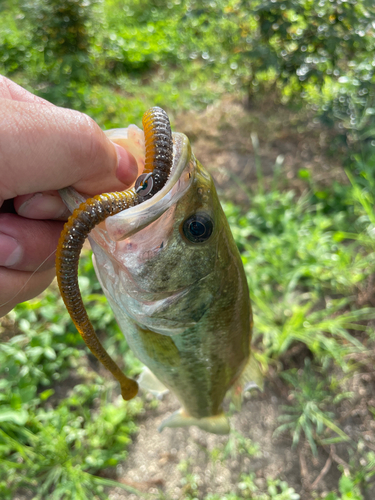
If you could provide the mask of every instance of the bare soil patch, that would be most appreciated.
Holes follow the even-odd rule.
[[[137,489],[141,494],[127,493],[117,487],[110,494],[111,500],[134,500],[140,497],[160,493],[162,498],[170,500],[183,500],[187,498],[203,498],[210,493],[224,496],[229,493],[240,493],[239,484],[243,475],[255,474],[255,484],[266,491],[267,477],[283,479],[300,494],[302,500],[311,500],[336,489],[342,471],[348,468],[351,457],[349,446],[343,443],[319,449],[319,455],[315,458],[306,442],[293,450],[291,440],[287,435],[274,437],[282,405],[288,404],[286,387],[269,379],[263,392],[253,391],[246,394],[242,410],[230,416],[233,433],[229,436],[218,436],[204,432],[195,427],[183,429],[165,429],[161,434],[157,430],[162,420],[179,408],[179,403],[172,394],[168,394],[155,409],[147,408],[151,396],[146,396],[145,413],[139,421],[139,431],[132,444],[128,459],[117,471],[117,480]],[[355,443],[365,442],[369,449],[375,449],[375,428],[370,409],[374,405],[375,373],[355,376],[347,386],[357,395],[353,400],[345,402],[340,409],[342,427]],[[259,449],[255,456],[250,456],[242,447],[237,433],[257,444]],[[190,482],[186,483],[186,475],[194,475],[196,490],[192,490]],[[375,498],[375,486],[363,496],[367,500]],[[228,450],[228,443],[233,449],[232,455]]]
[[[301,191],[306,188],[306,183],[302,182],[298,175],[300,168],[309,170],[314,181],[328,186],[335,180],[346,183],[346,177],[336,150],[334,155],[330,150],[332,142],[338,137],[335,131],[322,128],[321,124],[304,110],[293,111],[275,103],[272,98],[250,109],[246,108],[243,103],[236,101],[231,98],[227,98],[209,107],[203,112],[190,111],[176,117],[174,129],[184,133],[189,137],[196,157],[212,174],[220,194],[236,203],[243,202],[246,198],[246,193],[238,184],[250,189],[257,180],[256,157],[251,136],[256,133],[259,143],[258,153],[260,169],[266,185],[270,183],[274,176],[276,160],[283,158],[282,172],[278,184]]]

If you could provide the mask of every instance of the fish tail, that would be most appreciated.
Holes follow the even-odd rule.
[[[240,375],[236,380],[233,385],[229,390],[227,394],[238,411],[241,409],[243,397],[243,393],[247,390],[254,388],[258,388],[259,390],[263,391],[264,385],[264,378],[260,370],[259,365],[254,356],[253,353],[251,353],[248,361]]]
[[[228,419],[223,413],[210,417],[198,418],[192,417],[185,413],[184,409],[180,409],[162,422],[158,429],[160,433],[165,427],[187,427],[192,425],[196,426],[205,431],[216,434],[224,435],[230,433],[230,427]]]

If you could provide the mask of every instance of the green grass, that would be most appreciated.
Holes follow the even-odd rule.
[[[105,489],[114,484],[123,488],[129,488],[97,475],[99,471],[114,467],[127,458],[127,447],[131,442],[131,436],[136,430],[135,418],[142,408],[142,401],[138,398],[128,404],[123,402],[112,379],[104,379],[89,367],[88,360],[83,349],[83,343],[70,319],[55,287],[51,287],[43,296],[18,306],[7,316],[8,328],[2,328],[0,348],[0,496],[5,500],[13,498],[14,492],[20,489],[35,493],[35,499],[107,499]],[[116,350],[118,358],[125,357],[130,363],[133,374],[138,373],[140,364],[134,360],[103,296],[97,294],[98,287],[89,255],[82,258],[80,285],[87,302],[96,300],[95,312],[92,319],[98,331],[104,328],[109,335],[107,347],[110,352]]]
[[[254,341],[261,347],[263,360],[267,363],[284,355],[296,341],[304,343],[321,364],[333,360],[345,370],[349,368],[346,355],[366,349],[360,339],[362,331],[366,335],[367,326],[364,321],[373,317],[374,311],[369,308],[358,309],[356,305],[356,291],[362,282],[374,271],[375,259],[372,236],[368,236],[368,226],[362,215],[354,213],[351,199],[336,212],[330,212],[330,200],[316,203],[312,193],[297,198],[293,192],[280,192],[276,190],[267,193],[255,195],[252,199],[250,210],[244,214],[240,209],[228,203],[225,208],[234,236],[242,254],[242,258],[250,287],[255,319]],[[351,189],[346,189],[349,199]]]
[[[287,430],[292,434],[294,448],[300,442],[301,434],[305,436],[314,455],[318,456],[317,443],[324,444],[343,441],[350,441],[349,436],[334,422],[335,416],[333,412],[328,410],[344,399],[353,397],[352,393],[337,392],[338,386],[333,379],[327,388],[328,374],[318,377],[311,367],[310,359],[306,358],[304,370],[293,369],[283,372],[280,376],[293,388],[288,395],[292,404],[281,406],[283,414],[279,416],[280,426],[276,428],[274,435],[278,435]],[[329,437],[328,433],[334,435]]]

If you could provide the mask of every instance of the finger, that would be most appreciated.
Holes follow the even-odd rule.
[[[27,195],[18,196],[13,201],[13,205],[16,212],[22,217],[34,219],[67,220],[71,213],[65,205],[57,191],[47,191],[42,193],[34,193]]]
[[[15,214],[8,214],[4,213],[0,215],[0,266],[22,271],[46,270],[54,267],[55,257],[54,252],[56,249],[60,234],[63,228],[63,222],[35,220],[26,219]]]
[[[0,103],[0,165],[5,165],[0,182],[0,198],[7,199],[21,195],[72,186],[83,193],[95,194],[107,191],[122,190],[133,183],[138,174],[138,168],[134,157],[123,148],[111,142],[93,120],[86,115],[75,111],[52,106],[43,106],[39,104],[2,99]]]
[[[18,304],[28,300],[36,296],[48,287],[54,278],[55,274],[55,269],[51,269],[41,272],[36,273],[19,271],[0,267],[0,318],[6,314]]]
[[[36,96],[2,75],[0,75],[0,97],[2,98],[20,101],[23,102],[30,102],[37,103],[45,105],[54,106],[53,104],[40,97]]]

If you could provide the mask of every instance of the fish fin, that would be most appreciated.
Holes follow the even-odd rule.
[[[253,388],[257,388],[262,391],[264,387],[264,378],[260,370],[259,365],[254,356],[253,353],[251,353],[248,361],[240,375],[236,380],[231,388],[228,392],[232,402],[235,406],[237,410],[241,409],[243,397],[243,393],[248,390]]]
[[[187,427],[192,425],[196,426],[205,431],[216,434],[224,435],[230,433],[230,426],[227,418],[222,412],[221,414],[209,417],[199,418],[192,417],[185,413],[184,409],[180,409],[162,422],[158,429],[160,433],[164,428],[169,427],[173,428],[176,427]]]
[[[172,337],[148,330],[143,328],[139,325],[136,325],[138,335],[142,341],[144,348],[146,351],[147,355],[157,363],[166,367],[175,367],[180,365],[181,361],[181,357],[178,349]]]
[[[140,387],[144,390],[149,392],[159,399],[161,399],[165,394],[169,392],[169,391],[151,371],[146,367],[144,367],[137,381]]]

